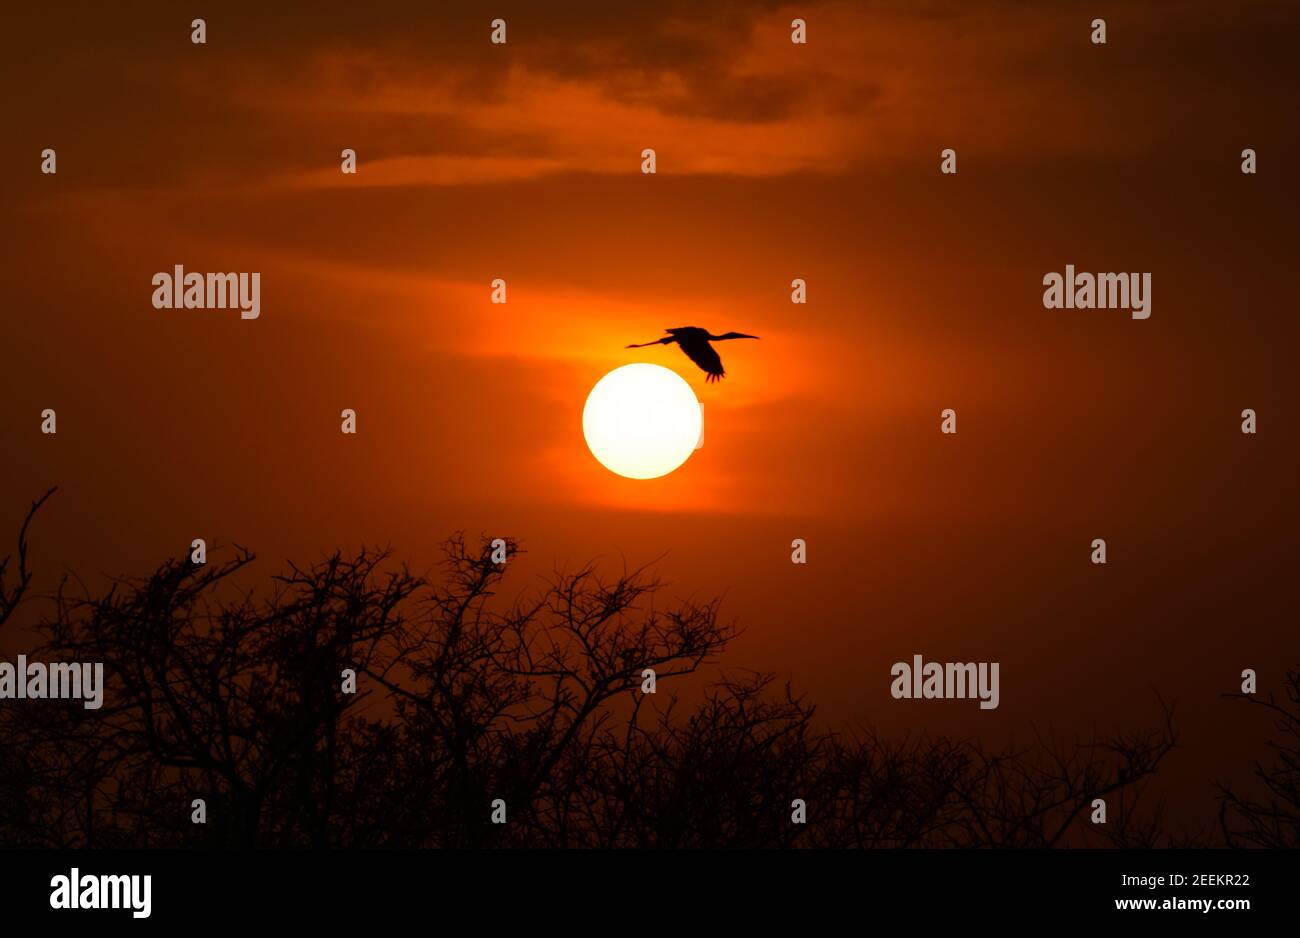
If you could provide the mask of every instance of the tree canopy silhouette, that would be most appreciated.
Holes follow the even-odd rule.
[[[1138,810],[1142,787],[1176,743],[1168,709],[1151,729],[1079,742],[1037,737],[1027,746],[990,751],[977,741],[922,737],[889,740],[871,731],[835,732],[823,727],[812,704],[768,675],[731,671],[700,690],[676,694],[673,683],[720,656],[738,629],[721,617],[719,601],[671,601],[650,567],[606,573],[594,565],[559,573],[513,599],[499,594],[508,566],[493,562],[491,545],[456,535],[444,544],[444,563],[435,576],[417,576],[382,550],[333,555],[307,567],[291,565],[260,591],[245,584],[254,556],[240,547],[220,562],[166,561],[147,577],[122,577],[96,594],[65,579],[33,626],[43,658],[105,663],[106,690],[100,711],[52,701],[7,701],[0,714],[0,842],[10,846],[625,847],[1042,847],[1109,844],[1147,847],[1161,842],[1159,811]],[[1261,843],[1279,842],[1252,803],[1229,797],[1225,804],[1239,819],[1230,837]],[[0,564],[0,613],[7,619],[30,588],[23,524],[17,580],[6,586]],[[1095,798],[1108,800],[1108,824],[1087,822]],[[509,823],[491,823],[492,800],[505,801]],[[207,823],[191,822],[194,799],[205,802]],[[796,798],[806,805],[807,824],[791,823]],[[654,671],[658,693],[642,693],[647,668]],[[1295,781],[1276,795],[1295,807]],[[356,693],[343,689],[348,670],[356,675]]]
[[[1224,840],[1230,846],[1248,846],[1274,848],[1300,848],[1300,665],[1286,673],[1282,701],[1271,692],[1263,698],[1239,694],[1232,696],[1273,717],[1280,739],[1269,744],[1273,757],[1271,763],[1256,762],[1254,774],[1263,794],[1254,797],[1222,782],[1218,785],[1220,804],[1220,825]]]

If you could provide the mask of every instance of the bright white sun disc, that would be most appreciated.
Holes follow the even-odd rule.
[[[702,428],[702,413],[694,392],[684,378],[667,368],[647,362],[620,366],[600,379],[589,394],[583,412],[583,432],[589,448],[600,463],[617,474],[633,479],[650,479],[666,475],[682,465],[696,448]]]

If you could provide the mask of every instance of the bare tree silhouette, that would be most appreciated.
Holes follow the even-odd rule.
[[[31,522],[41,507],[56,491],[54,486],[32,504],[21,526],[17,543],[17,560],[16,581],[11,587],[7,582],[9,565],[14,555],[6,555],[0,562],[0,626],[3,626],[25,597],[33,577],[27,566],[28,545],[27,534]]]
[[[1285,699],[1281,703],[1271,691],[1266,699],[1243,694],[1226,695],[1265,711],[1275,718],[1275,727],[1281,735],[1281,741],[1269,743],[1275,758],[1271,765],[1256,762],[1254,774],[1266,794],[1261,801],[1240,793],[1228,785],[1219,782],[1220,824],[1224,840],[1231,846],[1250,846],[1274,848],[1300,848],[1300,667],[1287,671],[1284,686]]]
[[[814,706],[766,674],[734,673],[709,686],[692,707],[674,693],[642,694],[645,670],[669,685],[719,655],[738,631],[720,618],[719,602],[663,602],[663,584],[645,567],[606,577],[594,565],[555,574],[535,591],[510,601],[496,595],[505,573],[486,541],[472,546],[459,534],[446,542],[442,573],[431,580],[394,563],[386,551],[363,550],[276,575],[264,595],[241,585],[254,556],[240,547],[223,563],[166,562],[146,578],[121,578],[97,596],[64,581],[36,626],[42,657],[105,663],[105,706],[96,712],[42,701],[9,701],[0,714],[0,840],[11,846],[680,847],[833,847],[1137,845],[1159,841],[1159,817],[1135,807],[1141,785],[1175,744],[1169,712],[1154,729],[1080,744],[1038,738],[1030,746],[989,753],[975,741],[834,733],[820,727]],[[1111,814],[1105,826],[1086,823],[1093,798],[1107,798]],[[5,594],[6,610],[21,600],[32,579],[20,559],[19,587]],[[490,805],[498,797],[507,804],[509,824],[491,824]],[[194,798],[206,802],[207,823],[190,822]],[[807,824],[791,823],[794,800],[806,804]],[[357,674],[357,694],[342,691],[347,669]]]

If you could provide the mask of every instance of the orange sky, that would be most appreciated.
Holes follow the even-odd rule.
[[[208,15],[208,44],[189,43],[189,13],[161,4],[8,10],[3,45],[4,374],[0,376],[0,426],[6,455],[0,530],[15,530],[28,501],[54,483],[62,489],[40,524],[36,555],[46,575],[138,572],[197,537],[254,548],[263,571],[338,546],[388,542],[420,567],[454,528],[520,537],[528,575],[596,556],[662,561],[675,595],[720,593],[745,630],[726,663],[786,674],[833,718],[899,729],[975,732],[996,743],[1044,722],[1081,730],[1154,718],[1153,688],[1178,701],[1186,748],[1176,768],[1207,798],[1209,775],[1242,775],[1244,753],[1267,731],[1216,698],[1249,665],[1269,684],[1296,659],[1297,467],[1296,166],[1298,86],[1287,75],[1299,13],[1293,3],[508,4],[444,9],[421,4],[314,3],[311,14],[228,4]],[[645,483],[614,478],[588,455],[579,426],[584,395],[606,370],[639,359],[678,369],[705,403],[706,444],[677,474]],[[918,652],[932,659],[1002,661],[1002,707],[896,702],[888,698],[888,665]],[[1044,310],[1041,277],[1070,263],[1089,271],[1151,271],[1154,312],[1142,323],[1114,310]],[[261,271],[263,315],[151,308],[151,275],[179,263],[194,271]],[[764,337],[721,347],[728,378],[712,386],[674,349],[624,350],[687,323]],[[1107,568],[1086,562],[1092,537],[1110,542]],[[809,540],[808,567],[789,564],[791,538]],[[1108,17],[1107,46],[1087,42],[1092,17]],[[1255,438],[1237,432],[1242,407],[1261,414]],[[42,408],[59,411],[58,437],[38,434]],[[487,42],[493,16],[508,19],[508,45]],[[339,434],[341,408],[358,410],[360,434]],[[1245,146],[1260,152],[1258,176],[1237,171]],[[943,407],[959,413],[957,437],[937,432]],[[792,17],[808,20],[808,45],[787,41]],[[42,148],[58,149],[58,175],[38,173]],[[959,174],[939,175],[942,148],[958,150]],[[343,147],[358,151],[358,175],[337,172]],[[808,305],[789,303],[791,278],[808,281]],[[510,284],[505,307],[488,303],[494,277]],[[642,148],[657,149],[659,173],[640,174]]]

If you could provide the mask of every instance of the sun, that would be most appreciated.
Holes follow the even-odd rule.
[[[589,393],[583,412],[583,431],[588,447],[599,462],[618,475],[635,479],[652,479],[666,475],[681,466],[697,448],[702,428],[702,411],[693,390],[681,376],[667,368],[655,364],[637,363],[620,367],[603,376]]]

